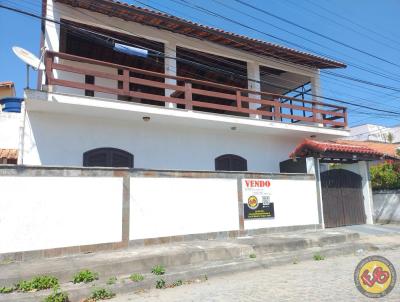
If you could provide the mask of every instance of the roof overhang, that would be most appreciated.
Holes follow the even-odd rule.
[[[214,43],[267,57],[271,57],[297,64],[313,68],[323,69],[330,68],[343,68],[347,66],[343,63],[326,58],[268,42],[233,33],[216,28],[203,25],[171,15],[124,3],[111,0],[54,0],[57,2],[103,14],[108,16],[122,19],[126,21],[136,22],[145,25],[204,40]]]
[[[290,155],[291,158],[313,157],[321,159],[322,162],[346,162],[369,161],[380,160],[387,157],[382,153],[368,147],[359,145],[352,145],[326,141],[318,141],[314,140],[306,139],[296,147],[294,151]]]

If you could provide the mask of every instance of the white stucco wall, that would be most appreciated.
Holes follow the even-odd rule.
[[[245,219],[244,224],[245,229],[252,229],[287,226],[300,225],[306,225],[319,224],[318,207],[316,184],[315,180],[306,180],[270,179],[271,186],[267,189],[270,194],[270,202],[274,203],[275,218],[257,219]]]
[[[302,138],[269,134],[233,131],[228,128],[220,129],[207,128],[199,126],[192,126],[188,123],[182,124],[161,124],[156,121],[144,122],[140,119],[135,121],[47,113],[29,112],[25,131],[24,154],[24,164],[33,165],[54,165],[81,166],[83,153],[94,148],[105,147],[119,148],[134,154],[134,168],[169,169],[200,170],[215,170],[214,159],[222,154],[233,153],[248,159],[248,171],[269,172],[279,172],[279,162],[288,158],[289,154]]]
[[[0,112],[0,148],[11,149],[18,149],[19,145],[20,131],[22,114],[18,113],[14,113]]]
[[[83,245],[121,241],[122,237],[122,178],[82,177],[13,177],[1,176],[0,181],[0,253],[5,253]]]
[[[211,179],[189,178],[132,178],[130,185],[131,189],[130,206],[130,240],[190,234],[237,230],[239,226],[237,179]]]

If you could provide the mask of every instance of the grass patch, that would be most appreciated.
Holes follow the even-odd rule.
[[[153,273],[155,275],[164,275],[166,271],[164,266],[160,265],[157,265],[153,267],[151,271],[151,273]]]
[[[254,253],[253,253],[249,255],[249,258],[256,258],[256,254]]]
[[[73,278],[73,283],[87,283],[92,282],[98,279],[98,273],[96,273],[86,269],[87,270],[82,270],[74,275]]]
[[[318,253],[319,254],[314,254],[313,259],[316,261],[320,261],[325,260],[325,257],[322,255]]]
[[[43,275],[44,276],[39,276],[35,277],[30,280],[23,280],[19,282],[15,285],[15,289],[23,292],[27,292],[31,291],[42,290],[56,287],[60,286],[57,278],[53,276],[49,276]]]
[[[128,278],[134,282],[139,282],[144,280],[144,276],[140,274],[137,273],[133,274]]]

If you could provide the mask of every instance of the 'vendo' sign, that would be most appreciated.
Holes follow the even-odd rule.
[[[274,217],[274,204],[271,200],[271,190],[270,188],[272,184],[271,180],[265,179],[242,179],[242,193],[244,209],[244,219],[258,219],[269,218]]]

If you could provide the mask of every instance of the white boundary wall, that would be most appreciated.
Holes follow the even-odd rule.
[[[21,251],[38,250],[72,246],[85,245],[121,241],[122,197],[122,178],[102,177],[0,177],[0,253],[7,253]]]
[[[237,179],[226,179],[170,178],[131,178],[130,233],[130,240],[191,234],[237,230],[239,226]]]
[[[115,169],[92,169],[45,167],[5,166],[0,168],[0,256],[12,253],[49,250],[72,247],[73,252],[90,250],[115,249],[129,246],[131,240],[135,244],[147,239],[188,235],[187,240],[212,233],[218,233],[222,236],[238,236],[257,229],[304,226],[313,228],[319,225],[318,216],[318,206],[315,180],[312,175],[293,175],[277,174],[171,171]],[[241,192],[242,179],[268,179],[271,184],[269,193],[275,208],[275,217],[249,220],[243,218],[244,202]]]

